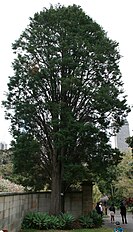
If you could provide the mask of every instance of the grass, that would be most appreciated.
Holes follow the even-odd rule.
[[[41,232],[74,232],[72,231],[77,232],[112,232],[113,230],[109,228],[101,227],[103,228],[88,229],[81,229],[69,230],[65,231],[67,230],[41,230]],[[40,232],[40,230],[29,229],[27,230],[23,230],[20,232]]]
[[[21,232],[113,232],[113,229],[105,227],[100,227],[102,228],[88,229],[82,229],[68,230],[39,230],[31,229],[25,230],[21,230]],[[125,229],[124,232],[127,232]]]

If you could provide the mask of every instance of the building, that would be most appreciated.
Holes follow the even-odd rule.
[[[129,148],[127,143],[126,142],[126,137],[127,139],[130,135],[129,126],[129,124],[126,120],[126,122],[121,128],[117,135],[115,137],[115,147],[117,148],[122,152],[126,152],[130,150],[130,148]]]
[[[0,150],[6,150],[7,148],[7,144],[4,142],[0,142]]]

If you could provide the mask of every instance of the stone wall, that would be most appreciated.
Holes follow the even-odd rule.
[[[49,212],[50,200],[50,192],[41,192],[37,193],[0,193],[0,230],[2,229],[6,229],[10,232],[19,232],[20,230],[22,221],[25,214],[30,211]],[[67,193],[65,196],[65,206],[64,208],[65,212],[68,212],[72,214],[76,217],[82,214],[86,214],[90,211],[92,210],[92,189],[91,185],[89,188],[87,185],[84,187],[82,192],[75,192]]]
[[[29,211],[37,211],[39,208],[38,204],[39,200],[39,195],[36,193],[29,194],[13,193],[6,193],[0,195],[0,229],[8,229],[9,232],[18,232],[20,229],[22,220],[25,214]],[[47,195],[46,193],[45,196]]]

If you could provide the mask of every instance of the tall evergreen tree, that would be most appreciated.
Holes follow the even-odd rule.
[[[80,7],[75,5],[66,7],[58,5],[57,7],[51,7],[35,14],[33,18],[30,18],[30,23],[20,37],[13,45],[13,49],[16,54],[16,58],[13,63],[14,75],[9,78],[7,100],[3,103],[7,110],[7,118],[11,118],[11,130],[15,141],[14,148],[19,147],[19,142],[23,136],[28,136],[39,145],[40,162],[49,168],[52,192],[51,197],[51,213],[56,214],[60,212],[61,206],[61,184],[64,173],[67,177],[66,164],[70,167],[74,162],[83,167],[85,163],[89,173],[96,172],[103,172],[104,167],[112,163],[118,162],[119,156],[117,152],[113,151],[108,143],[109,139],[109,129],[113,126],[115,130],[122,125],[129,111],[124,94],[119,65],[120,56],[118,47],[118,43],[108,38],[104,30],[86,14],[83,11]],[[38,154],[35,148],[33,154]],[[28,155],[30,151],[26,151]],[[99,168],[101,164],[103,168]]]

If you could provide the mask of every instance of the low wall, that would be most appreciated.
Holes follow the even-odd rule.
[[[10,193],[6,193],[4,194],[0,194],[0,229],[8,229],[9,232],[18,232],[20,229],[22,220],[25,214],[29,211],[33,211],[38,210],[38,194],[32,194]]]
[[[0,230],[2,229],[6,229],[10,232],[19,232],[20,230],[22,221],[25,214],[30,211],[49,212],[50,202],[50,197],[51,193],[49,192],[41,192],[37,193],[0,193]],[[64,210],[72,214],[76,217],[84,213],[86,213],[92,210],[92,195],[90,190],[90,186],[88,189],[88,187],[82,192],[75,192],[67,193],[65,196],[65,205]]]

